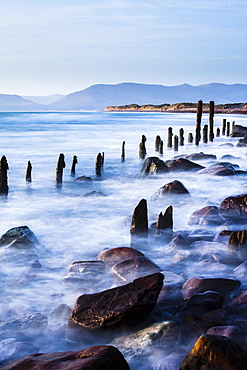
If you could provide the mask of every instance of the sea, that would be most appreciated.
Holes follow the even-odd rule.
[[[217,155],[217,160],[204,160],[195,162],[207,167],[219,161],[230,162],[239,165],[240,169],[247,171],[246,148],[236,146],[239,139],[225,136],[215,137],[213,142],[204,143],[200,142],[199,146],[188,142],[187,137],[190,132],[195,135],[196,114],[190,113],[130,112],[69,112],[41,113],[0,113],[0,156],[6,156],[9,165],[8,178],[9,193],[7,197],[1,197],[0,228],[0,236],[13,227],[28,226],[36,236],[40,244],[40,248],[37,258],[28,259],[18,252],[9,254],[1,247],[0,252],[0,348],[10,339],[32,343],[37,347],[39,352],[54,352],[65,351],[71,348],[76,349],[76,344],[71,345],[64,335],[54,335],[56,323],[49,319],[49,314],[57,305],[66,304],[72,309],[79,295],[86,293],[92,293],[111,288],[113,283],[107,278],[101,281],[101,285],[75,286],[68,285],[64,280],[72,261],[95,261],[100,252],[110,248],[130,246],[130,230],[131,220],[134,209],[141,199],[147,199],[149,225],[156,222],[159,213],[164,211],[168,206],[173,205],[173,231],[196,229],[188,223],[189,217],[196,210],[209,205],[218,206],[225,197],[247,192],[247,177],[243,174],[225,177],[205,175],[200,175],[194,172],[173,172],[148,176],[142,176],[141,171],[143,161],[139,159],[139,145],[142,135],[146,136],[147,157],[158,156],[165,161],[180,155],[202,152]],[[166,241],[157,243],[150,237],[149,245],[140,246],[140,250],[164,271],[174,272]],[[40,332],[25,336],[25,331],[12,330],[13,320],[22,320],[31,315],[44,315],[48,320]],[[167,197],[154,201],[153,196],[159,188],[175,179],[181,181],[190,193],[190,197],[177,196]],[[229,115],[217,114],[214,118],[214,128],[221,128],[224,117],[231,123],[247,126],[247,117],[243,115]],[[172,127],[174,135],[179,135],[180,128],[184,129],[184,146],[179,146],[178,151],[167,147],[167,137],[168,127]],[[224,276],[224,271],[204,270],[193,265],[187,266],[186,278],[193,276]],[[61,186],[56,186],[56,170],[58,159],[61,153],[64,153],[66,165]],[[98,153],[104,153],[104,164],[101,177],[96,176],[95,164]],[[35,259],[43,267],[31,278],[25,280],[25,275]],[[164,143],[164,155],[159,155],[155,150],[155,139],[159,134]],[[26,171],[28,160],[32,165],[32,182],[26,183]],[[71,176],[71,167],[74,154],[78,160],[75,176]],[[122,142],[125,141],[125,162],[121,161]],[[202,126],[209,123],[208,113],[202,115]],[[93,191],[100,192],[106,196],[84,196]],[[74,181],[81,176],[91,177],[92,181]],[[1,362],[9,356],[5,354],[0,358]],[[230,155],[227,160],[221,158],[226,155]],[[5,329],[10,326],[9,334]],[[181,276],[186,277],[183,270]]]

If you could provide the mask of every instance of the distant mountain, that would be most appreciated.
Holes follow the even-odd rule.
[[[23,112],[31,112],[44,110],[45,108],[44,106],[33,102],[34,101],[27,100],[17,95],[0,94],[0,111],[3,112],[11,112],[16,111]]]
[[[216,104],[236,103],[241,102],[247,102],[247,85],[241,84],[225,85],[227,84],[214,83],[203,85],[194,86],[186,84],[175,86],[152,85],[132,83],[120,83],[122,84],[110,85],[100,84],[91,86],[81,91],[75,92],[68,95],[56,102],[46,107],[52,110],[102,110],[107,106],[129,105],[134,103],[139,105],[150,104],[162,104],[167,103],[172,104],[180,102],[196,102],[200,100],[207,102],[214,100]]]
[[[0,94],[0,111],[54,111],[103,110],[108,106],[120,106],[134,104],[143,105],[147,104],[159,105],[167,103],[172,104],[183,102],[195,103],[199,100],[203,100],[203,102],[208,102],[212,99],[216,104],[239,103],[247,103],[247,84],[233,84],[231,85],[216,83],[194,86],[186,84],[170,86],[130,83],[115,84],[117,85],[103,84],[93,85],[83,90],[69,94],[65,96],[56,95],[45,97],[26,97],[28,100],[16,95],[8,95]],[[56,97],[60,97],[58,101]],[[54,102],[50,103],[51,99]]]
[[[43,96],[20,96],[23,98],[39,104],[46,105],[53,103],[65,97],[65,95],[59,94],[53,94],[55,95]]]

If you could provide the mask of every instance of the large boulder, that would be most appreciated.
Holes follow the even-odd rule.
[[[164,163],[169,167],[169,171],[197,171],[202,169],[205,167],[184,158],[180,158],[176,160],[169,160]]]
[[[210,154],[206,154],[202,152],[198,153],[193,153],[189,155],[186,155],[184,158],[191,160],[216,160],[216,155]]]
[[[114,370],[130,370],[129,366],[123,356],[118,349],[112,346],[93,346],[80,351],[72,352],[44,353],[46,354],[39,353],[33,354],[17,360],[3,368],[6,370],[43,370],[47,369],[52,370]]]
[[[134,280],[132,283],[94,294],[84,294],[77,299],[75,306],[73,310],[68,324],[70,329],[79,329],[80,333],[97,334],[109,332],[113,333],[115,329],[135,327],[136,325],[145,320],[154,308],[163,285],[164,274],[156,273],[151,275]]]
[[[236,125],[236,124],[232,126],[232,131],[231,136],[234,137],[244,137],[247,133],[247,127],[242,126],[240,125]]]
[[[101,251],[97,257],[97,260],[100,260],[104,262],[106,267],[109,268],[127,259],[141,256],[145,255],[141,252],[133,248],[127,247],[117,247],[115,248],[108,249]]]
[[[190,225],[201,225],[210,226],[222,225],[225,221],[220,214],[219,208],[215,206],[207,206],[193,212],[190,217],[188,221],[189,226]]]
[[[222,336],[206,334],[199,338],[190,352],[181,363],[179,370],[205,370],[209,369],[216,370],[245,370],[247,363],[247,351],[232,340],[226,337]]]
[[[239,173],[239,165],[238,167],[238,165],[227,162],[221,162],[211,165],[210,167],[203,169],[198,172],[198,174],[207,174],[217,176],[230,176]],[[240,171],[242,174],[243,172],[244,171]]]
[[[230,196],[224,199],[220,204],[220,211],[222,216],[227,219],[239,222],[247,222],[247,194],[240,194],[242,195],[234,196]]]
[[[160,159],[157,157],[150,157],[146,158],[143,164],[141,171],[141,173],[145,175],[152,174],[160,173],[164,173],[169,171],[167,166],[164,161]]]
[[[177,194],[190,194],[188,190],[186,188],[180,181],[176,180],[166,184],[159,189],[153,196],[152,199],[155,200],[159,199],[166,195]]]
[[[65,277],[64,282],[68,282],[84,284],[96,284],[102,281],[102,278],[105,273],[105,265],[103,261],[76,261],[72,262],[68,269],[67,275]]]

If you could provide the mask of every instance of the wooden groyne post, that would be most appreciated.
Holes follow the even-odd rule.
[[[208,125],[204,125],[203,130],[203,143],[207,143],[208,141]]]
[[[71,169],[71,176],[75,176],[75,169],[76,165],[78,162],[77,156],[75,154],[73,157]]]
[[[188,135],[188,143],[193,143],[194,137],[193,139],[193,135],[194,134],[190,133]]]
[[[32,181],[31,172],[32,174],[32,166],[30,161],[29,160],[27,165],[26,172],[26,181],[27,183],[31,183]]]
[[[168,133],[167,146],[168,148],[172,148],[172,139],[173,135],[172,131],[172,127],[168,127]]]
[[[173,208],[172,206],[168,206],[163,215],[161,211],[158,217],[158,219],[155,226],[156,234],[157,235],[161,235],[164,231],[168,232],[172,232],[173,230]]]
[[[179,144],[180,146],[184,146],[184,129],[182,128],[180,128],[179,133]]]
[[[226,130],[226,136],[228,136],[229,138],[230,134],[230,122],[227,122],[227,123],[226,127],[227,125]]]
[[[201,137],[201,126],[202,110],[203,104],[202,100],[199,100],[197,106],[197,114],[196,127],[195,144],[195,145],[199,145],[199,144]]]
[[[3,195],[8,195],[9,188],[8,185],[8,181],[7,172],[9,169],[8,163],[6,157],[4,156],[2,156],[0,163],[0,194]]]
[[[57,161],[56,176],[56,184],[58,185],[62,183],[63,171],[64,168],[66,167],[64,154],[62,152],[59,156],[58,163]]]
[[[222,135],[225,136],[226,130],[226,119],[223,119],[222,126]]]
[[[95,169],[96,173],[96,176],[101,176],[102,164],[102,157],[101,153],[98,153],[96,160],[96,165]]]
[[[179,143],[178,137],[176,134],[174,137],[174,151],[178,151],[178,141]]]
[[[212,142],[213,142],[214,136],[214,108],[215,104],[214,106],[214,101],[210,101],[210,105],[209,118],[209,141]]]
[[[145,135],[142,135],[141,143],[139,145],[139,158],[140,160],[144,160],[146,156],[147,152],[146,154],[146,150],[145,143],[147,139],[146,139]]]
[[[220,128],[218,127],[216,131],[216,137],[220,137]]]
[[[158,152],[159,152],[160,143],[161,141],[161,137],[158,135],[157,134],[155,141],[155,151]]]
[[[160,140],[159,149],[159,154],[162,155],[163,155],[163,142],[164,141]]]
[[[125,141],[123,141],[122,144],[121,158],[121,162],[125,162]]]

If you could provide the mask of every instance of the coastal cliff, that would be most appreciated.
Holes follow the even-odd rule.
[[[176,112],[183,113],[195,113],[197,109],[197,103],[175,103],[177,104],[172,104],[152,105],[154,104],[143,105],[133,104],[121,106],[107,106],[103,111],[113,112],[117,111],[118,112],[124,111],[143,112],[171,112],[178,113]],[[238,114],[247,114],[247,103],[234,103],[230,104],[225,104],[215,105],[215,113],[223,113],[227,114],[231,113]],[[209,104],[204,102],[203,107],[203,112],[208,114],[209,110]]]

